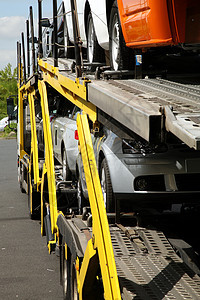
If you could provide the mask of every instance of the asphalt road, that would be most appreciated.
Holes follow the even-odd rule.
[[[0,299],[4,300],[11,299],[62,299],[62,288],[59,281],[59,258],[54,254],[49,255],[46,244],[46,238],[40,236],[40,225],[38,221],[33,221],[29,219],[27,201],[27,195],[20,192],[19,186],[17,180],[16,153],[16,140],[0,140]]]

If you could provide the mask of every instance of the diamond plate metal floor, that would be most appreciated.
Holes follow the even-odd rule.
[[[180,257],[176,255],[172,247],[162,232],[154,230],[149,230],[141,228],[133,228],[138,235],[139,239],[131,241],[122,230],[115,226],[110,226],[111,238],[112,240],[120,286],[122,294],[122,298],[127,300],[132,299],[152,300],[169,299],[200,299],[200,278],[184,264]],[[139,243],[138,245],[138,240],[142,241],[144,246],[143,249]]]

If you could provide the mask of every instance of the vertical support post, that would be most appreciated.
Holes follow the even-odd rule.
[[[17,73],[18,77],[17,75],[18,79],[18,83],[20,87],[22,82],[22,77],[21,62],[21,43],[19,42],[17,42],[17,63],[18,73],[17,71],[18,75]]]
[[[35,51],[34,38],[34,34],[33,19],[33,15],[32,6],[30,6],[30,21],[31,31],[31,35],[32,51],[32,64],[33,72],[34,74],[36,70],[35,57]]]
[[[76,5],[76,0],[71,0],[71,4],[72,20],[73,27],[74,41],[75,50],[76,68],[76,77],[80,77],[82,76],[81,65],[81,60],[80,49],[79,45],[80,39],[79,28],[78,19]]]
[[[23,82],[26,83],[26,66],[25,51],[24,37],[24,33],[22,31],[21,35],[22,39],[22,48],[23,62]]]
[[[29,79],[30,75],[30,46],[29,41],[30,43],[29,38],[30,38],[29,35],[29,20],[26,20],[26,25],[27,41],[27,75]]]
[[[142,79],[142,56],[141,52],[137,52],[136,50],[135,55],[135,79]]]
[[[54,63],[54,67],[58,67],[58,44],[57,27],[57,0],[53,0],[53,23],[54,27],[53,36],[53,53]]]
[[[19,42],[17,42],[17,81],[19,84]]]
[[[38,41],[39,51],[38,56],[39,60],[43,55],[42,42],[42,28],[41,24],[42,14],[42,0],[38,0]]]

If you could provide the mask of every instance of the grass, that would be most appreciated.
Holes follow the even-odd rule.
[[[0,132],[0,138],[16,138],[17,134],[16,135],[17,124],[16,123],[12,123],[10,126],[10,129],[7,125],[4,130],[5,131]],[[11,131],[12,132],[16,133],[14,135],[13,133],[11,137],[10,135]]]

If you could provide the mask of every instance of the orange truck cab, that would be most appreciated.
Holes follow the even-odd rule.
[[[125,41],[127,46],[133,48],[143,48],[161,46],[184,44],[189,45],[200,45],[200,0],[118,0],[118,6],[122,29]]]

